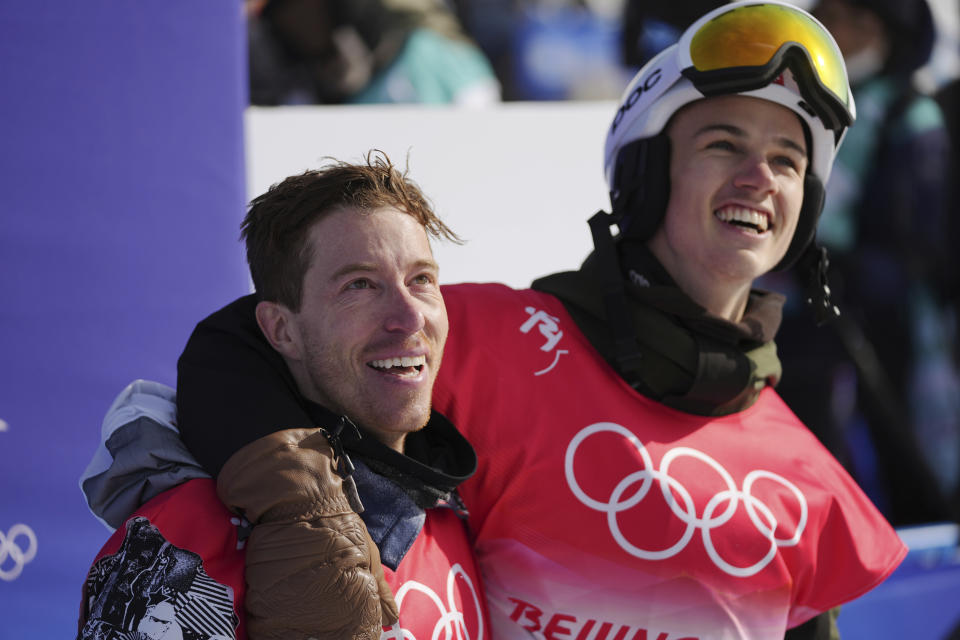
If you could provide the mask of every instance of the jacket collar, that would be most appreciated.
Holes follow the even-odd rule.
[[[720,415],[744,409],[754,402],[762,387],[779,381],[781,371],[773,340],[780,323],[784,296],[755,289],[751,294],[744,317],[737,323],[712,315],[683,292],[647,248],[639,243],[617,245],[617,258],[625,291],[626,309],[640,354],[640,364],[630,371],[624,371],[616,364],[616,347],[611,343],[601,285],[605,280],[596,255],[592,253],[578,271],[555,274],[535,281],[532,287],[559,297],[585,336],[627,382],[641,393],[675,408],[700,415]]]
[[[433,410],[428,422],[422,429],[407,436],[404,455],[391,449],[360,427],[343,428],[343,424],[354,425],[349,420],[321,405],[305,401],[306,410],[314,424],[337,432],[343,447],[354,459],[350,466],[362,507],[360,515],[380,552],[382,562],[395,571],[423,528],[427,509],[441,507],[454,508],[462,518],[467,515],[455,491],[457,486],[476,471],[477,459],[474,449],[445,416]]]

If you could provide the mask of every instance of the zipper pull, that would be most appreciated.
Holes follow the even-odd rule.
[[[352,509],[358,514],[364,512],[364,507],[358,493],[355,481],[352,475],[356,468],[343,446],[342,436],[344,429],[351,429],[357,440],[362,437],[360,431],[352,421],[346,416],[340,416],[339,421],[329,429],[320,427],[320,431],[324,434],[333,450],[336,473],[343,479],[342,487]]]

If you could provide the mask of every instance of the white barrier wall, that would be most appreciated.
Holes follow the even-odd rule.
[[[397,165],[409,160],[410,174],[430,198],[443,219],[467,242],[462,247],[444,242],[435,246],[443,282],[498,281],[522,288],[534,278],[555,271],[577,268],[593,246],[586,221],[597,209],[609,206],[602,168],[604,134],[615,110],[615,103],[512,103],[486,110],[386,106],[251,108],[246,113],[247,189],[251,198],[286,176],[319,166],[323,155],[356,162],[371,148],[383,149]]]

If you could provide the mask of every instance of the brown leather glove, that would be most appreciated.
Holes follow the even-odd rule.
[[[270,434],[243,447],[226,462],[217,479],[218,496],[229,508],[244,515],[254,526],[246,547],[246,595],[247,633],[250,640],[315,640],[335,639],[378,640],[383,626],[397,623],[398,608],[384,577],[379,552],[360,517],[352,509],[342,487],[343,481],[335,471],[334,452],[321,429],[290,429]]]

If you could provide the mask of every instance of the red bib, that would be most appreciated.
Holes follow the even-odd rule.
[[[129,575],[134,582],[139,574],[157,580],[168,574],[163,568],[175,557],[182,563],[187,561],[198,578],[167,580],[181,590],[171,594],[172,608],[176,613],[176,622],[164,621],[161,609],[148,624],[179,624],[210,636],[245,639],[243,607],[245,552],[238,540],[239,519],[220,503],[212,479],[195,479],[163,493],[143,505],[106,543],[95,560],[87,584],[87,597],[93,597],[93,606],[88,608],[89,621],[124,631],[137,631],[140,616],[122,615],[123,611],[137,610],[136,594],[110,577]],[[385,577],[399,602],[400,624],[383,630],[382,639],[427,640],[434,637],[487,638],[489,625],[480,580],[470,549],[465,526],[449,508],[428,509],[425,526],[395,572],[384,566]]]
[[[782,638],[786,629],[864,593],[884,579],[907,553],[897,535],[843,469],[770,388],[746,411],[721,418],[678,412],[636,393],[608,366],[584,338],[557,298],[533,290],[515,291],[500,285],[457,285],[443,289],[452,328],[434,397],[436,408],[455,422],[477,449],[481,469],[462,488],[484,578],[495,636],[587,639]]]
[[[396,573],[384,566],[386,578],[394,593],[400,610],[400,621],[397,626],[384,628],[381,640],[428,640],[438,638],[489,639],[489,622],[478,571],[466,534],[466,527],[451,509],[440,508],[429,510],[423,530],[400,564]]]

